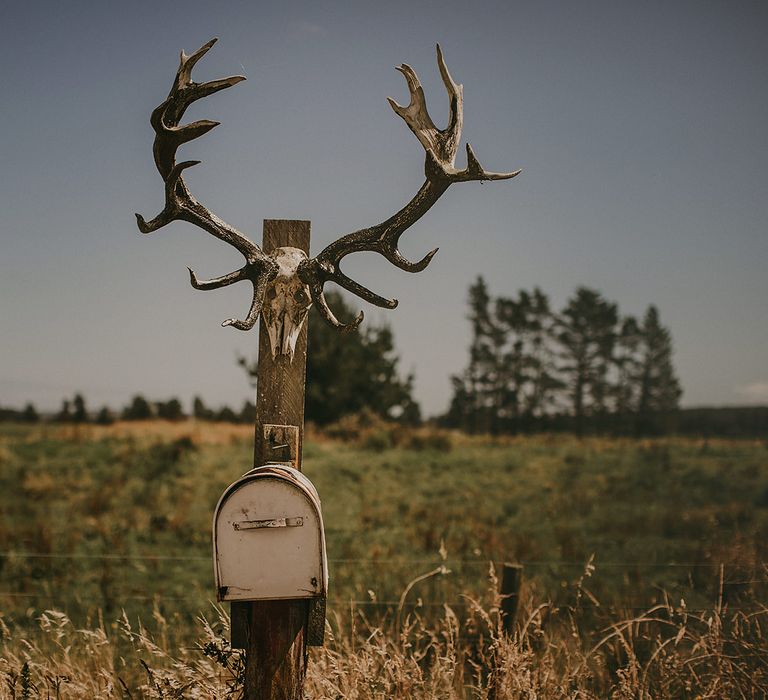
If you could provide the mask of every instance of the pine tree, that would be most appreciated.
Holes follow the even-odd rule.
[[[638,385],[637,378],[639,373],[641,336],[639,324],[634,316],[627,316],[622,320],[620,329],[617,337],[614,361],[616,368],[616,379],[614,387],[614,411],[621,416],[625,417],[636,412],[638,403]]]
[[[125,420],[146,420],[152,418],[152,408],[145,398],[141,395],[137,395],[133,397],[130,405],[124,408],[122,412],[122,418]]]
[[[238,422],[249,424],[255,423],[256,417],[256,407],[253,402],[246,400],[238,416]]]
[[[33,403],[30,402],[26,404],[22,412],[22,420],[29,423],[35,423],[39,421],[39,415]]]
[[[85,423],[88,419],[87,409],[84,397],[80,393],[76,393],[73,399],[73,408],[72,421],[76,423]]]
[[[610,387],[610,372],[617,332],[618,313],[616,304],[606,301],[598,291],[579,286],[559,316],[557,337],[562,349],[561,357],[565,361],[560,370],[566,377],[577,434],[583,434],[586,415],[600,415],[606,413],[609,407]]]
[[[527,332],[527,339],[529,362],[529,371],[531,390],[527,396],[526,415],[537,418],[547,413],[557,402],[556,392],[565,386],[557,376],[556,355],[554,348],[554,341],[556,330],[556,319],[550,307],[549,299],[539,288],[535,286],[531,299]]]
[[[389,326],[366,325],[359,328],[357,332],[343,335],[328,326],[313,307],[310,312],[307,371],[306,410],[307,418],[321,425],[336,421],[342,416],[368,409],[382,417],[408,423],[419,423],[420,410],[412,395],[414,378],[411,374],[402,379],[398,367],[399,359],[396,353],[393,334]],[[326,295],[330,304],[345,318],[354,318],[355,311],[338,292]]]
[[[500,394],[500,385],[498,378],[501,348],[503,344],[503,333],[492,317],[491,302],[485,281],[481,276],[469,288],[468,297],[469,313],[468,318],[471,326],[472,338],[469,350],[469,364],[462,374],[451,377],[454,390],[452,401],[446,419],[447,423],[464,429],[472,433],[482,433],[495,432],[498,428],[497,412],[496,408],[503,398]]]
[[[194,418],[200,420],[212,420],[214,415],[213,411],[205,406],[204,402],[200,396],[195,396],[193,399],[193,409],[192,413]]]
[[[421,420],[419,407],[413,398],[413,376],[400,377],[392,330],[387,326],[363,325],[355,333],[341,334],[329,326],[312,306],[309,319],[305,415],[307,420],[323,425],[333,422],[346,415],[369,410],[382,417],[407,423],[417,423]],[[329,292],[325,296],[340,318],[353,318],[356,312],[339,293]],[[237,361],[245,370],[254,386],[257,372],[257,363],[240,356]]]
[[[492,392],[492,409],[497,433],[501,428],[505,432],[517,432],[525,401],[524,394],[527,377],[527,363],[524,338],[528,325],[528,307],[529,297],[522,289],[518,299],[498,297],[495,301],[494,325],[496,330],[490,337],[492,349],[489,353],[493,360],[493,367],[489,367],[495,380]]]
[[[185,416],[181,403],[178,398],[171,398],[171,400],[155,402],[155,413],[158,418],[171,421],[177,421],[182,420]]]
[[[452,377],[453,398],[444,422],[471,432],[514,432],[532,425],[533,421],[543,415],[553,403],[556,389],[561,385],[556,376],[552,340],[554,318],[546,295],[537,287],[531,292],[520,290],[517,297],[492,299],[483,280],[480,276],[469,290],[469,316],[472,332],[468,366],[462,374]]]
[[[662,419],[671,412],[677,409],[682,392],[672,361],[673,349],[671,332],[661,324],[657,308],[652,305],[647,308],[640,330],[640,355],[638,379],[637,428],[639,432],[648,432],[654,429],[653,414],[661,414]]]
[[[504,342],[498,369],[503,390],[499,394],[505,399],[499,407],[503,415],[508,418],[509,427],[514,431],[531,424],[533,420],[544,415],[555,400],[555,392],[561,385],[556,376],[555,358],[552,346],[554,319],[547,296],[536,286],[532,292],[520,290],[516,299],[498,298],[496,302],[496,321],[502,331],[497,337]]]
[[[64,399],[60,410],[54,419],[58,422],[69,422],[72,420],[71,405],[69,400]]]
[[[225,405],[220,408],[215,414],[215,420],[221,422],[235,423],[238,422],[238,415],[230,407]]]
[[[111,425],[114,421],[114,417],[111,410],[106,406],[104,406],[99,409],[95,419],[95,422],[100,425]]]

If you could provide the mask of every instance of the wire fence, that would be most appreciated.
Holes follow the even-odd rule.
[[[41,559],[139,561],[211,561],[211,556],[130,554],[43,553],[16,551],[0,552],[0,558]],[[471,565],[487,567],[491,561],[487,559],[427,558],[404,558],[390,559],[370,558],[328,558],[329,564],[361,564],[394,566],[407,565]],[[630,568],[645,567],[649,568],[690,569],[700,568],[709,569],[718,569],[722,566],[728,566],[728,562],[663,562],[646,560],[616,561],[603,562],[597,560],[592,564],[597,568]],[[538,559],[540,560],[516,560],[515,563],[528,567],[585,567],[587,560]],[[768,570],[768,561],[764,565]]]
[[[405,609],[436,609],[448,607],[452,609],[464,609],[475,604],[467,597],[445,601],[429,601],[419,600],[413,601],[328,598],[327,604],[331,608],[345,607],[362,608],[386,608],[392,610],[401,607]],[[153,602],[160,598],[165,601],[200,603],[200,597],[157,595],[120,595],[121,600],[132,601]],[[50,593],[30,593],[0,592],[0,599],[4,597],[31,600],[35,599],[54,600],[60,600],[56,594]],[[635,606],[621,605],[595,606],[604,607],[609,610],[619,608],[623,612],[644,612],[655,606]],[[691,607],[686,606],[685,611],[689,613],[703,613],[712,611],[712,607]],[[729,604],[726,609],[730,612],[737,612],[743,610],[753,610],[751,606],[745,607]],[[670,605],[672,609],[680,606]]]
[[[120,562],[129,565],[133,562],[211,563],[211,556],[130,553],[124,554],[93,553],[37,552],[8,550],[0,552],[0,560],[43,560]],[[487,570],[491,562],[487,559],[433,558],[329,558],[329,566],[351,566],[372,569],[379,567],[431,567],[435,566],[481,568]],[[356,598],[331,597],[327,605],[334,607],[388,608],[393,609],[404,606],[410,608],[438,609],[447,606],[460,609],[470,605],[470,598],[459,593],[459,597],[438,601],[425,600],[417,597],[406,603],[398,599]],[[624,560],[626,561],[590,562],[595,569],[630,570],[682,571],[707,570],[720,572],[729,567],[728,562]],[[198,590],[197,595],[173,595],[158,591],[146,594],[114,591],[116,596],[122,601],[146,602],[160,600],[181,603],[201,603],[207,595]],[[553,559],[516,561],[535,575],[537,570],[585,569],[587,561]],[[0,599],[63,601],[62,591],[0,591]],[[743,576],[723,581],[725,587],[768,585],[768,563],[762,563],[758,576]],[[620,608],[627,612],[643,612],[648,607],[624,605]],[[690,608],[688,612],[706,612],[705,608]],[[729,606],[729,610],[736,611],[741,609],[738,604]],[[498,571],[503,564],[494,561]]]

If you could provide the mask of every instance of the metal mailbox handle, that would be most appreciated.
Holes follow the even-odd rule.
[[[248,520],[233,522],[233,528],[236,530],[249,530],[269,528],[303,527],[303,517],[289,517],[287,518],[278,518],[259,520]]]

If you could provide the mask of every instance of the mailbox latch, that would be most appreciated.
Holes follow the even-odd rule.
[[[268,528],[303,527],[303,517],[289,517],[287,518],[278,518],[259,520],[248,520],[233,522],[233,528],[236,530],[250,530]]]

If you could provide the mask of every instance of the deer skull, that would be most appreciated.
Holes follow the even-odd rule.
[[[271,256],[278,265],[279,269],[276,276],[266,289],[262,312],[269,336],[272,355],[273,359],[279,354],[288,355],[293,359],[297,340],[312,303],[309,287],[300,280],[297,273],[298,265],[308,257],[302,250],[291,247],[279,247],[274,250]]]

